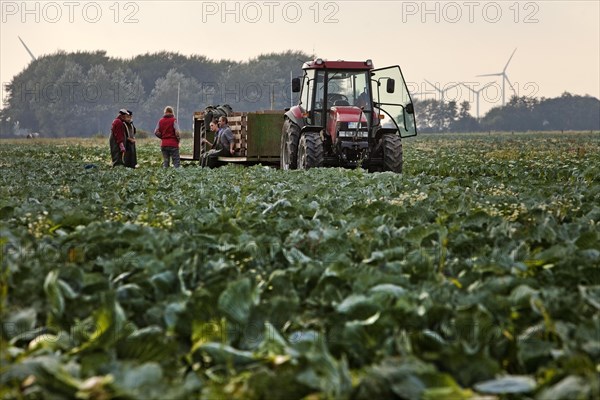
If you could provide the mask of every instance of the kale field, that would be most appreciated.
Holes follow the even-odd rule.
[[[476,399],[599,399],[600,393],[600,133],[555,134],[439,135],[405,140],[403,175],[336,169],[281,171],[266,167],[203,169],[191,164],[180,169],[162,169],[158,143],[150,139],[138,142],[139,169],[111,169],[107,140],[7,141],[0,143],[0,316],[2,320],[0,398],[5,399]]]

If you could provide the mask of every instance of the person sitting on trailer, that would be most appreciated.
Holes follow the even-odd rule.
[[[205,152],[201,155],[200,164],[203,167],[208,166],[209,157],[219,152],[218,146],[219,144],[219,135],[220,131],[218,127],[218,119],[216,118],[211,121],[209,125],[209,129],[214,135],[214,140],[212,143],[205,138],[202,138],[202,144],[206,144],[210,146],[211,150]]]
[[[209,126],[209,130],[214,133],[214,140],[212,143],[205,138],[203,136],[202,141],[202,143],[211,146],[211,149],[216,149],[217,144],[218,144],[220,128],[219,130],[218,125],[218,119],[216,118],[210,122]]]
[[[221,116],[218,121],[220,128],[216,134],[215,138],[215,142],[211,144],[212,148],[209,152],[204,153],[201,160],[201,165],[213,168],[223,165],[223,163],[219,162],[218,158],[222,156],[227,157],[233,156],[235,152],[234,143],[234,138],[233,133],[229,127],[227,117]],[[214,121],[210,123],[210,128],[214,133],[215,126]],[[202,142],[210,144],[205,138]]]
[[[222,151],[224,156],[233,156],[235,152],[234,143],[234,136],[232,131],[228,125],[228,120],[226,116],[221,116],[219,119],[219,125],[220,129],[219,134],[220,144],[223,146]]]

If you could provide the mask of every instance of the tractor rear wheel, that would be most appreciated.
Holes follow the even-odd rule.
[[[298,169],[308,169],[318,167],[322,167],[324,159],[323,143],[319,133],[315,132],[305,132],[300,139],[298,149]]]
[[[300,131],[299,127],[288,119],[286,119],[282,129],[280,160],[280,166],[282,170],[297,169],[298,167],[298,145],[300,137]]]
[[[395,134],[386,134],[382,136],[383,158],[383,171],[389,171],[397,173],[401,173],[403,165],[403,153],[401,139],[399,135]]]

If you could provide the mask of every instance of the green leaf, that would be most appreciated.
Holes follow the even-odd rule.
[[[173,373],[154,361],[141,364],[130,362],[113,362],[109,371],[110,377],[114,377],[114,382],[110,385],[112,389],[107,397],[116,398],[160,400],[165,399],[179,399],[195,397],[196,392],[202,387],[201,381],[196,377],[194,372],[182,375],[174,380],[169,376]]]
[[[536,389],[536,381],[529,376],[508,375],[498,378],[478,383],[474,385],[475,390],[483,393],[494,394],[504,394],[527,393]]]
[[[537,295],[538,291],[534,289],[527,285],[519,285],[512,291],[509,297],[511,303],[517,305],[525,305],[529,303],[531,296]]]
[[[580,286],[579,287],[579,291],[581,295],[587,302],[598,310],[600,310],[600,285],[591,287]]]
[[[134,329],[132,325],[127,323],[124,311],[116,300],[114,293],[106,293],[101,296],[101,303],[98,308],[88,320],[86,325],[93,327],[93,331],[86,336],[87,340],[78,348],[74,349],[75,353],[95,350],[100,349],[106,350],[112,348],[118,341],[132,333]]]
[[[252,306],[257,305],[259,301],[260,296],[258,288],[253,286],[249,278],[243,278],[237,281],[231,282],[219,297],[218,303],[219,309],[233,321],[245,325],[248,319]]]
[[[213,362],[219,365],[227,365],[231,364],[235,366],[242,366],[259,361],[252,352],[239,350],[227,345],[219,343],[209,342],[211,343],[206,343],[198,347],[198,351],[205,353],[213,359]]]
[[[139,362],[157,361],[158,362],[168,359],[170,354],[176,349],[174,341],[169,341],[163,329],[157,326],[149,326],[135,331],[123,340],[119,341],[116,347],[118,352],[119,358],[135,360]]]
[[[44,282],[44,290],[49,301],[51,306],[51,310],[55,315],[59,316],[63,313],[65,305],[64,297],[63,296],[58,283],[58,271],[53,270],[48,273]]]
[[[36,325],[37,319],[37,313],[35,308],[30,307],[22,310],[14,311],[3,319],[2,326],[2,336],[11,339],[20,335],[25,332],[33,330]]]
[[[592,398],[592,391],[590,386],[590,382],[579,376],[570,375],[560,381],[552,386],[543,390],[536,399],[543,400],[568,399],[579,399]]]
[[[386,294],[390,295],[394,297],[400,297],[406,294],[406,290],[402,287],[396,285],[384,283],[385,284],[380,284],[373,287],[369,289],[369,293],[379,293]]]

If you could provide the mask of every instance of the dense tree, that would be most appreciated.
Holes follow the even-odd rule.
[[[459,110],[457,119],[450,125],[450,130],[454,132],[475,132],[480,130],[479,124],[476,118],[470,115],[470,109],[471,107],[469,101],[463,101],[460,105],[460,110]]]
[[[18,122],[21,127],[48,137],[61,136],[87,136],[100,132],[106,132],[110,123],[104,119],[112,120],[123,100],[134,97],[139,104],[145,102],[144,91],[138,76],[130,70],[122,68],[122,62],[108,58],[104,52],[82,53],[69,53],[59,52],[52,55],[41,57],[31,63],[7,85],[7,106],[3,111],[3,119]],[[11,133],[6,131],[6,124],[0,124],[2,137]]]
[[[143,107],[143,117],[151,121],[157,120],[161,117],[165,106],[169,105],[176,107],[177,103],[178,89],[179,91],[179,109],[175,111],[178,117],[181,129],[187,130],[191,130],[191,116],[193,112],[202,108],[200,100],[200,84],[193,78],[189,78],[173,69],[167,72],[166,76],[157,80],[155,86]]]
[[[230,63],[223,68],[214,88],[205,86],[205,98],[210,103],[228,103],[236,110],[245,111],[264,109],[282,109],[290,106],[290,76],[300,76],[302,63],[297,60],[308,60],[309,56],[301,52],[288,51],[284,53],[275,53],[265,54],[241,63]]]
[[[418,132],[446,132],[450,131],[459,132],[472,132],[478,130],[478,122],[469,114],[470,106],[466,101],[460,104],[460,110],[457,109],[457,103],[453,101],[447,103],[432,99],[420,101],[415,101],[415,108]]]
[[[600,129],[600,100],[589,96],[577,96],[566,92],[560,97],[542,100],[536,110],[535,116],[539,129],[562,130],[596,130]]]
[[[529,130],[600,130],[600,100],[589,96],[578,96],[566,92],[560,97],[548,99],[541,99],[526,97],[513,97],[505,107],[498,107],[489,111],[481,121],[482,128],[486,130],[524,131]]]

